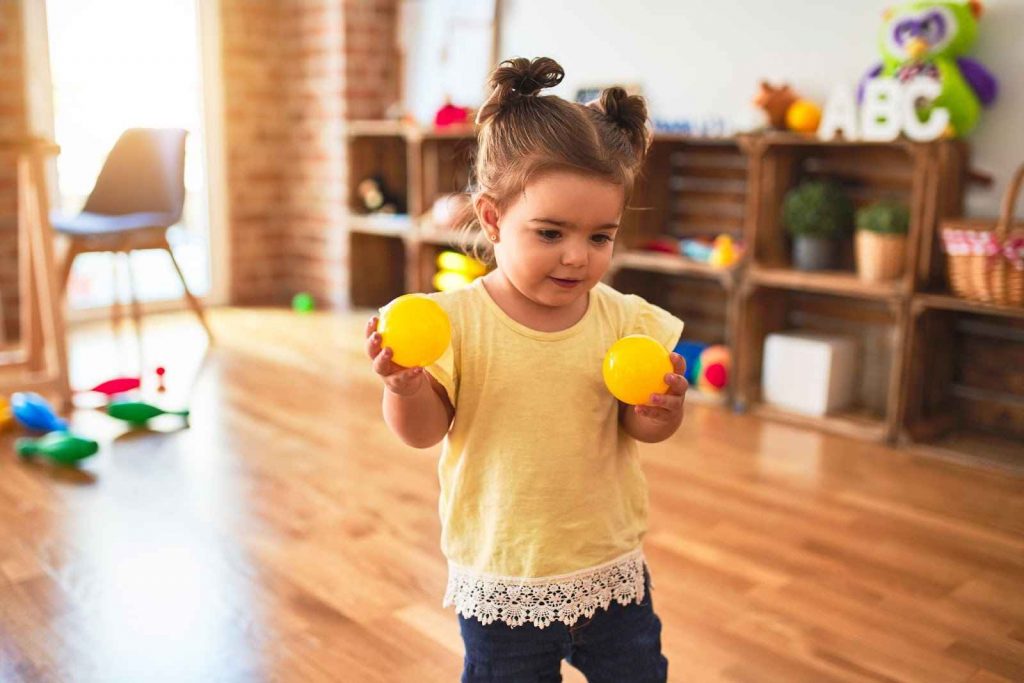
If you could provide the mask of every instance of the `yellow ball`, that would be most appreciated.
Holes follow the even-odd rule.
[[[393,350],[393,362],[404,367],[420,367],[429,365],[439,359],[449,345],[451,338],[451,328],[447,313],[435,302],[423,294],[407,294],[397,298],[382,309],[378,329],[382,337],[382,346]]]
[[[788,128],[794,131],[808,133],[812,133],[816,132],[820,123],[822,112],[819,106],[809,100],[797,100],[786,110],[786,123]]]
[[[664,378],[674,370],[668,351],[657,340],[645,335],[630,335],[619,340],[608,350],[603,363],[602,372],[605,383],[610,391],[618,400],[631,405],[641,405],[649,403],[652,394],[663,394],[669,390]]]
[[[471,279],[482,275],[487,272],[487,266],[476,259],[461,253],[450,251],[444,251],[439,254],[436,260],[436,264],[440,270],[454,271],[463,273]]]
[[[456,271],[442,270],[435,274],[431,281],[435,289],[445,292],[450,291],[464,287],[470,284],[475,279],[463,272]]]

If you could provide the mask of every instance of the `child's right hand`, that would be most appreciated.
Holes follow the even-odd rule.
[[[421,387],[424,380],[424,373],[421,367],[406,368],[397,364],[392,361],[393,351],[389,348],[382,347],[382,336],[376,331],[379,320],[375,315],[368,322],[366,328],[366,350],[373,363],[373,368],[377,374],[381,376],[388,390],[398,395],[407,396],[416,393]]]

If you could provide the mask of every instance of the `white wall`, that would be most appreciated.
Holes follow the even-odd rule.
[[[759,79],[789,83],[803,95],[822,104],[836,82],[855,84],[869,67],[881,59],[875,44],[882,11],[893,4],[879,0],[642,0],[630,2],[607,0],[504,0],[501,21],[501,53],[503,57],[547,55],[556,58],[566,70],[565,82],[554,92],[570,98],[578,85],[636,83],[642,86],[654,118],[700,118],[716,114],[733,121],[746,116]],[[978,40],[972,54],[1000,80],[1001,94],[994,107],[986,111],[971,138],[975,166],[996,176],[997,184],[988,190],[975,190],[968,198],[968,212],[978,215],[995,215],[1009,177],[1024,158],[1024,0],[989,0],[981,21]],[[1017,213],[1024,215],[1024,200]]]

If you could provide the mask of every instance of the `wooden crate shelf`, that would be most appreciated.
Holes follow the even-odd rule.
[[[842,271],[823,271],[807,272],[784,268],[773,268],[754,265],[749,268],[747,275],[749,284],[803,291],[807,291],[871,299],[888,300],[901,298],[908,293],[909,284],[905,280],[877,283],[869,283],[858,278],[856,274]]]
[[[892,439],[897,432],[900,407],[900,385],[904,363],[905,308],[897,302],[823,293],[802,289],[777,288],[752,285],[748,282],[742,289],[739,306],[735,396],[738,407],[750,410],[762,416],[802,426],[809,426],[844,435],[879,441]],[[762,396],[762,376],[764,347],[768,334],[789,331],[808,331],[847,336],[858,341],[858,385],[854,404],[850,409],[823,417],[806,416],[788,412],[764,403]]]
[[[908,360],[904,393],[902,439],[920,451],[986,462],[992,465],[1024,471],[1024,310],[982,304],[949,296],[927,294],[915,296],[907,352]]]
[[[626,210],[607,280],[622,291],[636,293],[684,318],[687,340],[728,344],[733,353],[733,381],[727,396],[690,394],[694,401],[731,404],[783,422],[869,440],[891,440],[899,435],[912,447],[957,452],[988,444],[999,453],[1014,452],[1017,431],[968,425],[957,411],[970,409],[975,419],[985,403],[974,384],[951,377],[962,369],[938,347],[964,344],[948,327],[963,319],[1013,326],[1024,324],[1024,310],[959,299],[948,294],[937,225],[944,218],[962,213],[964,190],[977,173],[969,169],[969,149],[963,141],[827,142],[796,134],[772,133],[713,139],[657,132],[642,175]],[[351,121],[346,135],[352,184],[348,228],[352,249],[352,303],[377,306],[405,291],[431,291],[437,253],[445,249],[472,251],[464,236],[431,227],[429,209],[438,196],[466,189],[475,141],[472,127],[434,129],[381,121]],[[803,180],[828,178],[842,185],[858,207],[884,197],[906,201],[912,213],[905,275],[894,282],[866,283],[856,276],[850,239],[839,271],[803,272],[790,267],[790,240],[781,223],[781,205],[787,191]],[[859,403],[846,412],[817,418],[787,413],[760,401],[760,376],[764,339],[769,332],[796,329],[840,331],[845,328],[863,341],[864,385]],[[725,233],[746,244],[741,265],[723,271],[676,255],[644,251],[644,244],[656,238],[709,238]],[[355,183],[368,176],[379,175],[400,199],[408,217],[359,216]],[[921,357],[932,358],[926,386],[921,384]],[[1017,392],[989,390],[988,398],[1016,399]]]
[[[637,270],[660,274],[688,276],[715,280],[728,289],[734,288],[738,281],[739,267],[718,268],[680,256],[655,252],[627,251],[614,255],[609,271],[609,277],[613,278],[618,271],[624,269]]]

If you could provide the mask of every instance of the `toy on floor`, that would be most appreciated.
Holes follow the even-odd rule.
[[[688,383],[695,385],[697,381],[697,372],[699,368],[700,355],[709,345],[701,342],[685,341],[680,341],[673,351],[683,357],[685,364],[684,376]]]
[[[115,395],[139,389],[141,382],[139,378],[129,377],[119,377],[100,383],[86,391],[105,394],[109,397]]]
[[[155,373],[157,377],[158,384],[157,388],[157,392],[162,393],[166,391],[165,380],[166,370],[163,366],[159,366],[155,369]]]
[[[156,417],[163,415],[176,415],[187,419],[189,415],[189,410],[171,411],[165,410],[153,405],[144,402],[134,401],[124,401],[110,404],[107,408],[107,412],[110,416],[135,425],[141,425]]]
[[[720,393],[728,387],[731,371],[731,354],[728,348],[722,345],[715,345],[707,348],[700,355],[696,372],[696,385],[699,390],[706,393]]]
[[[15,417],[21,424],[30,429],[43,432],[60,431],[66,431],[68,422],[58,416],[52,406],[40,395],[32,392],[16,392],[11,399],[11,408]]]
[[[13,423],[14,417],[9,402],[0,396],[0,432],[3,431]]]
[[[667,392],[669,388],[664,377],[675,371],[668,352],[657,340],[645,335],[629,335],[616,341],[605,355],[602,367],[602,375],[608,389],[618,400],[631,405],[643,405],[649,402],[652,394],[662,394]]]
[[[938,83],[937,94],[932,100],[917,103],[917,115],[925,121],[933,109],[940,108],[948,110],[950,133],[960,137],[968,134],[975,127],[982,107],[991,106],[997,95],[998,83],[989,71],[980,63],[966,56],[977,36],[977,25],[982,13],[982,4],[977,0],[966,2],[911,2],[885,12],[878,42],[882,52],[883,61],[868,72],[860,86],[859,96],[863,96],[868,81],[878,78],[891,78],[905,85],[922,78]]]
[[[451,343],[451,327],[447,314],[436,302],[422,294],[407,294],[397,298],[381,309],[378,330],[382,338],[381,347],[391,348],[393,353],[392,362],[404,367],[421,367],[429,365],[438,360]]]
[[[97,453],[99,448],[97,442],[72,435],[66,432],[52,432],[38,439],[25,438],[19,439],[16,443],[16,449],[19,456],[26,459],[37,456],[44,456],[61,465],[72,465]]]
[[[294,295],[291,303],[293,311],[300,313],[308,313],[314,310],[315,304],[313,297],[307,292],[301,292]]]

